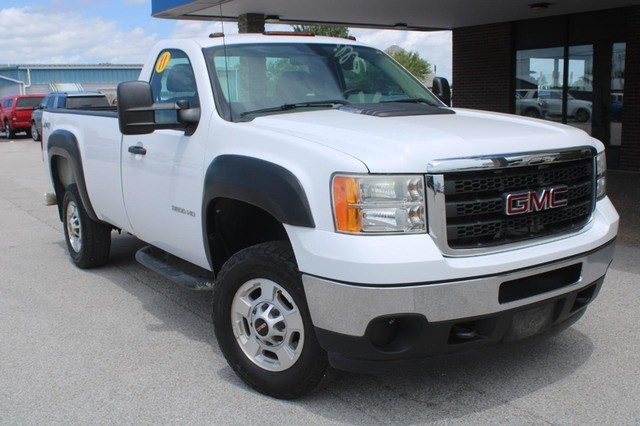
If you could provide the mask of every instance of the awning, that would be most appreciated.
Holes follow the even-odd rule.
[[[348,0],[152,0],[152,15],[159,18],[178,19],[235,21],[241,15],[251,13],[262,14],[267,18],[267,22],[290,24],[322,24],[358,27],[398,29],[431,30],[449,29],[491,23],[504,22],[616,8],[640,4],[639,0],[552,0],[548,2],[533,0]]]

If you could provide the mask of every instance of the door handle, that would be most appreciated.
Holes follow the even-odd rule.
[[[141,155],[145,155],[147,151],[144,147],[136,145],[128,147],[128,151],[129,153]]]

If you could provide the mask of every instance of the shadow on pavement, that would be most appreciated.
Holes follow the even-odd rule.
[[[216,353],[220,353],[213,331],[212,322],[212,305],[211,292],[198,292],[186,289],[179,286],[139,264],[135,259],[135,252],[148,244],[130,235],[113,232],[110,259],[107,266],[84,272],[105,278],[134,296],[140,301],[143,308],[161,323],[147,326],[149,331],[156,332],[177,331],[192,340],[210,343]],[[167,309],[166,301],[178,306],[179,315],[174,309]],[[66,242],[62,239],[59,244],[62,249],[67,250]]]
[[[360,375],[330,370],[327,380],[316,390],[306,397],[296,401],[282,402],[306,410],[331,422],[354,424],[370,424],[374,423],[407,424],[448,421],[503,406],[562,380],[571,375],[591,357],[594,346],[588,337],[577,330],[569,329],[557,337],[536,337],[523,341],[472,352],[420,360],[408,369],[387,372],[375,375]],[[234,386],[246,387],[234,374],[229,366],[218,371],[219,378]],[[271,399],[251,390],[247,388],[256,397]],[[338,404],[346,409],[337,409]],[[532,415],[530,420],[535,421],[536,417]]]
[[[589,359],[593,351],[593,344],[587,336],[571,328],[556,338],[536,338],[480,351],[424,360],[410,370],[371,376],[362,376],[344,373],[338,374],[334,381],[302,402],[308,410],[323,416],[322,407],[329,394],[353,405],[379,422],[405,424],[448,421],[501,406],[535,392],[569,376]],[[332,422],[345,419],[331,418]]]

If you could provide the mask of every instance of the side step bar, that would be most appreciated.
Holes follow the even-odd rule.
[[[192,290],[207,291],[213,290],[214,280],[215,282],[213,273],[181,259],[155,247],[150,246],[146,246],[136,252],[136,259],[139,263],[160,274],[179,285]]]

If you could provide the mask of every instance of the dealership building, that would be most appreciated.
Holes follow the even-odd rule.
[[[621,170],[640,171],[640,2],[631,0],[552,0],[548,2],[533,0],[494,0],[490,2],[471,0],[444,2],[433,0],[399,0],[391,4],[377,0],[324,0],[271,0],[267,2],[254,0],[152,0],[152,15],[158,18],[238,21],[240,32],[263,32],[265,23],[294,24],[317,24],[372,28],[426,31],[451,30],[453,34],[453,106],[521,114],[562,123],[580,128],[607,144],[609,165]],[[528,105],[541,106],[537,111]]]
[[[47,94],[51,92],[70,91],[98,91],[105,94],[111,101],[115,96],[117,84],[123,81],[134,80],[138,78],[142,65],[123,65],[101,64],[99,65],[16,65],[0,66],[0,98],[17,94]]]

